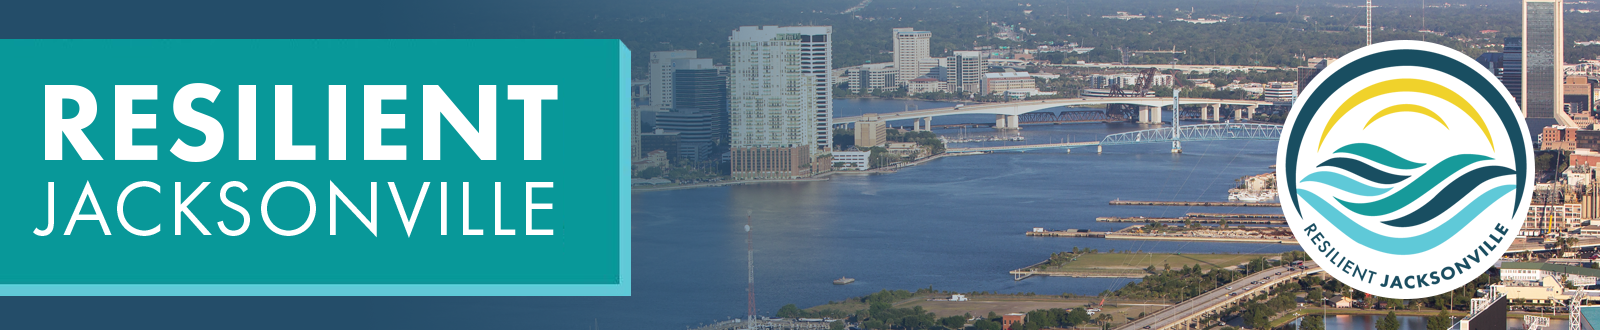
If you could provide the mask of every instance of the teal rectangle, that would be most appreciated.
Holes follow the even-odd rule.
[[[0,40],[0,108],[15,118],[0,122],[0,149],[14,184],[0,192],[0,205],[13,214],[0,222],[0,295],[629,295],[631,286],[628,175],[629,51],[617,40]],[[74,143],[60,136],[62,160],[44,160],[45,85],[79,85],[94,95],[97,116],[82,132],[102,160],[82,160]],[[423,91],[435,85],[476,130],[484,128],[479,116],[480,86],[493,86],[497,119],[494,160],[483,160],[447,119],[439,119],[439,160],[423,160]],[[378,130],[379,144],[406,146],[406,160],[364,160],[366,87],[404,85],[404,99],[377,101],[384,115],[403,114],[403,128]],[[542,160],[523,160],[524,101],[508,99],[510,86],[556,85],[558,98],[541,102]],[[316,160],[275,160],[277,85],[293,86],[293,144],[316,146]],[[117,160],[115,120],[118,103],[131,104],[133,115],[153,115],[156,129],[135,129],[130,144],[155,146],[156,160]],[[222,135],[209,136],[175,117],[175,93],[189,84],[207,84],[220,90],[214,100],[199,99],[187,104],[222,125]],[[345,159],[331,161],[328,117],[331,85],[345,85]],[[240,160],[239,105],[245,84],[255,86],[255,160]],[[91,184],[106,225],[91,220],[69,221],[86,182]],[[167,150],[177,144],[200,145],[212,139],[223,141],[214,159],[186,162]],[[229,190],[228,198],[251,216],[249,229],[240,236],[226,236],[221,226],[238,228],[243,216],[220,201],[220,187],[235,180],[249,188]],[[209,184],[189,206],[208,236],[187,217],[174,221],[175,198],[186,198],[201,183]],[[116,102],[117,86],[154,85],[156,99]],[[314,206],[314,217],[303,233],[288,237],[268,229],[261,212],[270,211],[285,230],[299,226]],[[310,204],[295,188],[279,189],[265,208],[260,199],[270,186],[286,180],[301,183],[314,196]],[[462,236],[462,210],[471,210],[471,227],[484,235]],[[515,235],[496,235],[493,226],[497,210]],[[121,224],[123,211],[133,229],[161,228],[154,236],[138,236]],[[534,210],[532,222],[525,222],[524,199],[554,207]],[[127,204],[118,202],[125,187],[147,180],[161,189],[127,189]],[[63,101],[63,119],[80,114],[82,103]],[[46,228],[47,209],[56,216],[51,233],[40,237],[33,230]],[[376,235],[356,217],[376,213]],[[523,235],[524,226],[554,230],[554,235]],[[441,215],[439,194],[449,185],[448,212]],[[353,209],[331,198],[333,185],[350,201]],[[523,182],[553,182],[553,187],[523,190]],[[417,211],[409,234],[399,217]],[[48,182],[54,182],[54,208],[46,208]],[[463,182],[470,182],[471,203],[462,203]],[[500,209],[495,209],[495,182],[502,183]],[[420,206],[415,205],[423,183],[430,184]],[[337,212],[337,225],[329,227],[330,212]],[[68,222],[75,226],[73,235],[63,235]]]

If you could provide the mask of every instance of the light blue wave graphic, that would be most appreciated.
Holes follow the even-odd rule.
[[[1459,212],[1432,230],[1417,236],[1404,238],[1391,237],[1374,232],[1352,220],[1319,196],[1304,189],[1297,189],[1302,199],[1341,232],[1358,243],[1378,251],[1395,255],[1410,255],[1420,253],[1434,248],[1452,237],[1479,215],[1489,206],[1515,189],[1515,185],[1504,185],[1489,189],[1469,203]]]
[[[1300,182],[1316,182],[1325,184],[1348,193],[1363,196],[1374,196],[1381,195],[1391,190],[1389,187],[1376,187],[1366,184],[1337,172],[1327,171],[1319,171],[1308,175]]]

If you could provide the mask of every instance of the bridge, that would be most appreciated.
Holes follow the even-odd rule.
[[[1118,330],[1151,330],[1205,328],[1202,323],[1207,318],[1221,314],[1231,307],[1248,302],[1270,292],[1272,287],[1284,284],[1304,276],[1321,272],[1321,267],[1307,260],[1305,269],[1288,270],[1284,267],[1276,267],[1263,271],[1250,274],[1241,279],[1153,313],[1116,328]]]
[[[939,116],[971,114],[996,114],[995,129],[1017,129],[1022,122],[1018,117],[1024,114],[1052,108],[1076,106],[1105,105],[1109,108],[1113,105],[1128,106],[1129,118],[1137,113],[1139,123],[1158,124],[1162,122],[1161,114],[1163,107],[1171,108],[1176,100],[1160,97],[1097,97],[1093,98],[1075,98],[976,104],[951,107],[834,118],[833,122],[837,125],[844,125],[866,120],[882,121],[914,119],[913,128],[919,131],[931,126],[931,118]],[[1233,118],[1244,119],[1253,117],[1257,107],[1263,105],[1272,105],[1268,101],[1185,98],[1175,102],[1180,106],[1199,106],[1200,121],[1219,121],[1223,119],[1224,107],[1233,106]]]
[[[1181,141],[1253,140],[1278,140],[1282,130],[1282,125],[1246,123],[1217,123],[1213,124],[1181,125],[1175,128],[1169,127],[1150,129],[1111,134],[1098,141],[1039,144],[1029,144],[958,148],[946,148],[947,153],[956,153],[1010,151],[1020,151],[1097,146],[1097,152],[1103,151],[1103,146],[1151,143],[1172,143],[1174,152],[1181,152]]]

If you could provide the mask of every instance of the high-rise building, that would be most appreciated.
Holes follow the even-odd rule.
[[[1523,99],[1522,89],[1523,85],[1523,55],[1522,38],[1505,38],[1501,58],[1500,73],[1499,77],[1501,82],[1507,89],[1514,99],[1514,101],[1519,107],[1522,106],[1521,100]]]
[[[855,124],[855,139],[854,144],[857,148],[864,149],[882,145],[887,143],[887,135],[886,122],[875,114],[864,114]]]
[[[650,104],[645,110],[652,111],[669,111],[673,106],[673,87],[672,82],[673,60],[695,58],[697,53],[693,50],[674,50],[672,51],[663,51],[651,52],[649,65],[647,67],[649,76]]]
[[[1314,78],[1318,74],[1326,68],[1331,60],[1325,59],[1317,60],[1310,63],[1305,67],[1301,67],[1297,68],[1297,83],[1295,92],[1297,93],[1303,92],[1304,88],[1309,85]]]
[[[630,144],[631,152],[631,161],[636,162],[642,159],[643,155],[643,151],[641,147],[641,139],[640,135],[642,132],[640,117],[639,108],[635,107],[630,109],[631,133],[630,135],[631,139]]]
[[[832,119],[831,26],[744,26],[734,30],[729,39],[729,78],[730,126],[733,169],[735,178],[788,178],[806,175],[802,169],[809,167],[809,161],[830,151],[832,143],[831,123]],[[787,158],[779,153],[790,153]]]
[[[987,72],[985,62],[980,51],[956,51],[945,61],[947,66],[944,71],[949,92],[954,93],[964,92],[978,94],[982,93],[983,74]]]
[[[847,80],[848,90],[852,93],[869,93],[880,90],[891,90],[897,87],[893,85],[897,71],[892,65],[892,63],[886,63],[882,64],[868,64],[850,68],[846,70],[845,76]]]
[[[896,86],[908,85],[911,80],[928,75],[933,69],[930,62],[923,60],[930,56],[930,48],[931,32],[925,31],[916,31],[912,28],[893,28],[893,49],[895,65],[897,69],[896,80]]]
[[[1586,113],[1591,111],[1593,98],[1591,81],[1586,76],[1569,76],[1565,78],[1563,88],[1563,102],[1568,106],[1567,111],[1573,114]]]
[[[1562,0],[1524,0],[1522,10],[1523,27],[1522,40],[1523,57],[1522,62],[1522,106],[1527,118],[1554,118],[1562,108],[1562,99],[1563,39]]]
[[[680,133],[679,149],[674,151],[679,158],[694,162],[708,161],[726,151],[717,147],[724,145],[728,138],[727,119],[728,115],[727,80],[726,67],[714,65],[711,59],[675,59],[673,65],[674,107],[665,112],[657,114],[655,127],[667,131]]]

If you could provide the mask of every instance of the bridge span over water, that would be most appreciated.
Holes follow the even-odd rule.
[[[1115,106],[1127,109],[1130,117],[1137,114],[1139,123],[1162,123],[1161,111],[1173,111],[1174,99],[1159,97],[1101,97],[1096,98],[1076,98],[987,103],[941,108],[915,110],[899,112],[834,118],[834,124],[839,125],[854,123],[864,119],[885,121],[896,120],[914,120],[913,128],[920,130],[931,126],[931,118],[939,116],[973,114],[996,114],[995,129],[1014,129],[1019,127],[1019,115],[1061,107],[1103,105],[1109,108]],[[1234,119],[1244,119],[1253,117],[1256,107],[1274,104],[1268,101],[1186,98],[1176,101],[1180,107],[1187,106],[1199,107],[1201,121],[1219,121],[1223,119],[1226,108],[1231,108]]]
[[[1200,124],[1158,128],[1110,134],[1098,141],[1093,141],[1035,144],[1027,144],[958,148],[946,148],[947,152],[959,153],[1009,151],[1022,151],[1046,149],[1067,149],[1092,146],[1097,147],[1097,152],[1102,150],[1103,146],[1154,143],[1172,143],[1174,152],[1181,152],[1181,142],[1190,141],[1247,140],[1279,140],[1283,125],[1244,123],[1216,123],[1214,124]]]

